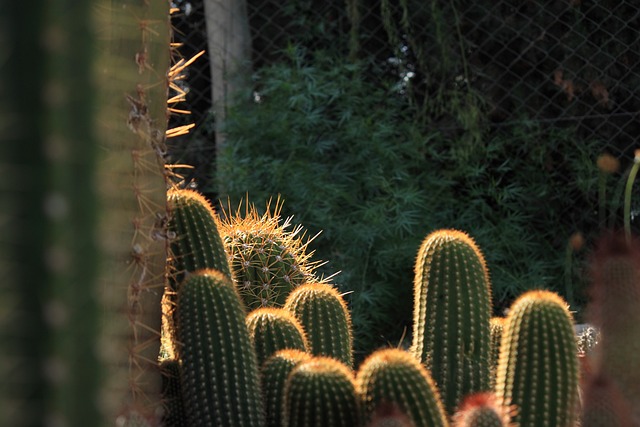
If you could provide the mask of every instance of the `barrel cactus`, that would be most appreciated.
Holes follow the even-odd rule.
[[[267,205],[266,213],[260,215],[255,205],[247,204],[243,214],[240,206],[236,211],[223,211],[220,231],[223,238],[235,282],[245,303],[249,310],[267,306],[282,307],[289,293],[296,287],[313,278],[313,272],[319,263],[311,260],[312,253],[307,250],[310,239],[305,239],[305,232],[301,226],[291,227],[291,217],[284,220],[279,216],[282,205],[278,200],[273,210]]]

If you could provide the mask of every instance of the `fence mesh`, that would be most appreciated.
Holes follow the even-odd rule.
[[[495,230],[484,235],[494,245],[486,256],[492,256],[494,295],[503,305],[529,285],[529,276],[541,280],[533,284],[566,289],[568,300],[571,278],[584,279],[584,264],[563,265],[564,252],[573,231],[582,231],[590,238],[604,228],[621,225],[624,183],[634,159],[640,127],[640,4],[634,0],[427,0],[327,0],[322,2],[307,0],[175,0],[182,13],[174,15],[175,40],[184,44],[180,51],[185,58],[205,49],[207,53],[189,68],[185,84],[188,89],[186,107],[193,112],[190,117],[173,117],[174,121],[186,120],[197,124],[192,134],[173,140],[172,157],[195,167],[188,172],[187,181],[194,180],[211,199],[217,197],[213,179],[217,143],[221,142],[215,126],[223,122],[226,93],[219,94],[220,80],[264,74],[267,67],[286,61],[289,46],[303,46],[306,52],[327,51],[366,66],[363,78],[394,83],[397,91],[405,97],[428,133],[439,134],[453,146],[480,146],[473,154],[491,157],[491,164],[477,166],[495,170],[481,176],[459,179],[453,192],[469,199],[473,211],[469,221],[484,221],[482,225]],[[510,165],[526,170],[526,188],[517,203],[499,205],[517,171],[503,167],[503,157],[520,157]],[[354,324],[366,324],[368,316],[376,312],[366,300],[374,291],[357,289],[353,298]],[[245,59],[231,66],[226,60],[232,38],[247,39],[246,51],[234,52]],[[631,213],[633,227],[639,232],[640,195],[635,185]],[[371,265],[363,265],[364,280],[386,282],[386,271],[375,277]],[[525,159],[537,151],[548,157],[529,168]],[[488,155],[481,150],[492,143],[511,152]],[[518,226],[504,234],[504,223],[511,221]],[[535,239],[537,253],[533,256],[526,248]],[[549,194],[528,194],[534,188],[549,190]],[[383,306],[386,298],[382,289],[376,297]],[[617,168],[613,178],[601,171]],[[606,182],[607,189],[598,193],[597,186]],[[398,313],[398,324],[407,321]],[[216,18],[208,17],[215,6]],[[502,187],[491,193],[496,182]],[[526,227],[528,235],[517,234]],[[517,140],[526,146],[519,150]]]
[[[432,95],[439,88],[465,88],[478,94],[487,105],[487,117],[492,126],[498,127],[525,120],[541,122],[545,126],[575,126],[577,138],[604,140],[612,155],[631,157],[640,124],[640,7],[633,1],[556,0],[547,2],[435,0],[429,2],[407,1],[394,3],[381,0],[347,6],[341,1],[312,2],[308,1],[277,2],[272,0],[248,0],[246,8],[251,38],[251,67],[254,72],[278,59],[289,42],[303,43],[312,48],[351,44],[361,57],[368,56],[379,64],[403,63],[405,76],[414,81],[418,97]],[[201,50],[209,50],[203,0],[177,1],[182,13],[173,17],[176,41],[183,43],[181,53],[187,57]],[[190,89],[187,103],[197,127],[203,127],[211,107],[211,83],[209,59],[206,55],[189,69],[187,84]]]

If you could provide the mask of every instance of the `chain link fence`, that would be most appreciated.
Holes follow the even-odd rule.
[[[445,89],[472,92],[482,100],[488,125],[496,130],[523,121],[534,121],[549,127],[574,128],[576,138],[603,140],[605,149],[625,162],[632,157],[640,127],[640,6],[634,1],[555,0],[546,2],[438,0],[428,2],[375,0],[370,2],[342,1],[313,2],[300,0],[282,3],[271,0],[248,0],[246,10],[251,38],[250,67],[253,73],[278,60],[289,43],[301,43],[312,49],[338,47],[355,56],[366,58],[411,83],[414,95],[419,103]],[[204,2],[200,0],[184,0],[175,3],[182,11],[173,18],[176,41],[183,43],[180,53],[187,58],[202,50],[208,51]],[[199,132],[212,133],[208,115],[212,107],[209,56],[205,55],[189,68],[186,83],[189,89],[186,106],[192,113],[191,117],[174,119],[194,121]],[[193,150],[212,150],[198,144]]]
[[[291,46],[302,47],[306,61],[314,61],[308,52],[326,52],[364,66],[363,80],[389,84],[405,99],[424,130],[425,140],[437,134],[452,147],[450,151],[470,160],[472,173],[483,167],[489,171],[462,179],[459,167],[452,194],[467,199],[474,212],[464,218],[464,201],[452,217],[476,226],[476,239],[495,244],[490,251],[495,288],[503,304],[523,290],[513,283],[535,276],[536,286],[551,286],[570,297],[571,280],[584,280],[585,252],[579,260],[564,259],[565,248],[573,252],[571,233],[581,231],[587,239],[597,236],[603,228],[622,225],[624,185],[637,148],[640,131],[640,4],[633,0],[551,0],[547,1],[485,0],[340,0],[314,1],[236,0],[181,0],[174,3],[182,11],[174,16],[175,40],[183,44],[179,52],[187,58],[204,49],[208,53],[189,68],[185,84],[188,91],[185,108],[193,113],[188,117],[174,117],[175,125],[195,122],[193,134],[173,140],[172,157],[193,166],[186,176],[214,200],[218,195],[213,183],[216,164],[216,145],[221,143],[215,122],[224,118],[227,93],[217,93],[212,81],[266,75],[268,68],[291,60]],[[233,37],[248,38],[245,51],[236,51],[237,64],[224,63]],[[354,298],[354,319],[365,324],[367,315],[378,311]],[[518,202],[507,201],[512,180],[519,180]],[[632,199],[631,218],[636,220],[640,210],[636,185]],[[260,80],[253,78],[254,97],[260,97]],[[535,166],[527,165],[527,159],[538,154]],[[526,241],[535,245],[536,256],[530,254]],[[367,296],[368,288],[357,289],[355,294]],[[211,4],[216,6],[217,16],[210,18]],[[363,274],[370,274],[371,265],[363,265]],[[640,229],[638,220],[631,223],[637,233]],[[535,188],[548,194],[528,194]],[[504,167],[509,156],[517,159]],[[377,280],[388,280],[384,271]],[[507,147],[509,152],[494,153]]]

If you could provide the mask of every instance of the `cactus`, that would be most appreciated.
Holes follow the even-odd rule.
[[[159,346],[160,314],[159,301],[164,273],[165,241],[153,237],[157,215],[164,216],[166,186],[162,161],[152,144],[162,144],[167,123],[166,109],[170,35],[168,2],[97,1],[83,2],[66,1],[5,4],[2,29],[8,55],[3,62],[3,83],[3,99],[11,99],[11,106],[3,104],[3,126],[8,126],[7,154],[1,156],[11,168],[9,186],[15,204],[2,201],[3,213],[11,218],[7,240],[12,254],[6,257],[3,243],[1,258],[10,262],[2,275],[16,278],[2,298],[12,307],[8,319],[13,325],[24,325],[24,336],[18,336],[19,355],[7,354],[8,367],[20,366],[16,384],[4,384],[14,393],[9,404],[1,397],[2,425],[110,425],[127,421],[128,412],[153,421],[160,406],[160,376],[155,363]]]
[[[192,272],[203,269],[216,269],[231,278],[231,271],[229,266],[219,230],[219,222],[215,213],[206,198],[195,190],[174,188],[170,190],[167,195],[168,205],[170,212],[168,228],[171,235],[171,254],[170,262],[175,282],[180,282],[185,272]]]
[[[258,358],[258,365],[261,366],[267,358],[279,350],[286,349],[294,349],[305,351],[308,346],[306,336],[303,327],[293,315],[288,311],[281,308],[276,308],[266,307],[254,310],[247,316],[246,321],[247,327]]]
[[[252,346],[245,323],[245,313],[240,299],[231,281],[226,274],[213,270],[203,270],[189,275],[179,287],[177,311],[177,337],[181,347],[180,352],[182,363],[182,389],[189,425],[215,426],[264,426],[264,416],[256,354]]]
[[[373,353],[363,362],[358,371],[356,378],[357,390],[362,399],[365,421],[370,422],[374,415],[381,405],[391,404],[396,405],[400,411],[405,414],[415,426],[448,426],[446,414],[434,382],[426,369],[408,352],[398,349],[383,349]]]
[[[291,372],[286,382],[283,412],[283,427],[350,427],[359,426],[359,417],[360,409],[353,378],[350,368],[335,359],[326,357],[315,357],[309,360],[299,363]]]
[[[187,417],[182,396],[181,381],[181,364],[179,360],[175,359],[164,359],[159,362],[160,370],[162,374],[162,394],[164,410],[163,421],[163,425],[167,427],[187,427]]]
[[[312,358],[310,354],[299,350],[291,349],[285,349],[277,352],[267,359],[262,366],[262,377],[263,401],[265,402],[267,421],[267,427],[280,427],[283,425],[282,416],[284,401],[284,395],[286,380],[293,369],[299,364]]]
[[[517,407],[517,414],[513,421],[523,426],[544,426],[573,427],[575,421],[578,401],[578,358],[574,330],[573,319],[565,301],[554,292],[539,290],[527,292],[518,298],[512,305],[504,328],[499,360],[496,393],[505,405],[513,405]]]
[[[284,308],[292,312],[301,324],[306,333],[311,354],[318,356],[325,356],[334,358],[349,366],[353,365],[353,342],[350,315],[344,300],[335,288],[325,283],[317,282],[311,282],[296,288],[287,298]]]
[[[512,410],[501,405],[498,401],[496,394],[485,392],[475,394],[465,397],[460,407],[454,416],[452,426],[455,427],[511,427],[515,426],[510,422]]]
[[[266,213],[260,216],[256,207],[247,202],[244,215],[241,214],[241,205],[235,213],[224,211],[220,229],[229,258],[236,285],[245,303],[249,310],[267,306],[282,307],[289,293],[296,287],[309,280],[314,279],[313,272],[319,262],[310,261],[313,252],[307,252],[308,245],[313,238],[304,240],[304,231],[300,225],[289,231],[291,217],[281,223],[280,212],[283,204],[278,200],[272,212],[268,203]]]
[[[492,317],[490,320],[490,339],[491,343],[490,364],[490,389],[495,390],[496,379],[497,375],[497,368],[502,335],[506,318],[501,317]]]
[[[397,405],[383,401],[375,410],[372,414],[369,421],[365,426],[368,427],[417,427],[406,414],[399,409]]]
[[[491,295],[488,271],[481,251],[468,235],[460,231],[444,229],[433,232],[425,238],[420,248],[415,266],[413,339],[411,351],[431,372],[441,394],[446,409],[451,416],[464,395],[490,389],[490,329]]]

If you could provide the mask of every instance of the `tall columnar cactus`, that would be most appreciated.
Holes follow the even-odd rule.
[[[462,231],[443,229],[429,234],[422,243],[415,264],[413,341],[411,351],[430,371],[440,391],[446,409],[451,416],[464,395],[489,389],[490,363],[490,331],[491,295],[488,271],[481,251],[472,239]]]
[[[284,308],[292,312],[302,325],[307,336],[310,352],[314,355],[332,357],[352,367],[353,362],[353,342],[350,315],[344,300],[335,288],[325,283],[311,282],[296,288],[287,298]]]
[[[453,418],[453,427],[515,427],[511,422],[511,409],[502,405],[495,394],[488,392],[484,392],[467,396],[463,401]]]
[[[257,309],[248,314],[246,322],[250,337],[256,352],[259,366],[261,366],[267,358],[279,350],[288,349],[297,349],[305,352],[308,346],[306,336],[302,326],[295,317],[288,311],[282,308],[265,307]]]
[[[163,425],[167,427],[187,427],[187,418],[182,394],[181,379],[181,362],[177,359],[164,359],[159,362],[159,367],[162,374],[162,399],[164,408],[163,421]]]
[[[161,160],[152,145],[163,141],[166,127],[167,71],[169,67],[169,2],[91,1],[16,2],[3,5],[2,28],[5,56],[2,67],[2,122],[4,138],[1,159],[11,194],[2,201],[2,245],[0,258],[9,261],[2,277],[12,277],[2,292],[10,313],[7,317],[3,306],[0,317],[18,328],[18,354],[10,350],[1,369],[6,380],[5,384],[14,394],[10,405],[0,398],[1,425],[113,425],[126,419],[133,410],[147,420],[159,409],[160,376],[154,363],[159,345],[159,298],[165,262],[165,242],[153,234],[157,216],[165,214],[165,183]],[[21,375],[5,376],[4,366],[10,366]],[[2,340],[2,349],[13,349]],[[33,400],[23,408],[23,399]]]
[[[502,317],[492,317],[490,320],[490,338],[491,342],[490,365],[490,388],[494,391],[497,377],[497,367],[499,359],[499,355],[503,330],[506,318]]]
[[[390,404],[397,405],[400,411],[404,413],[415,426],[430,426],[435,427],[448,425],[447,416],[440,399],[438,391],[428,371],[408,352],[398,349],[383,349],[373,353],[363,362],[358,371],[356,378],[357,390],[362,399],[364,418],[369,423],[381,406]]]
[[[283,423],[283,414],[284,396],[286,380],[293,369],[300,363],[310,360],[312,356],[305,352],[293,349],[285,349],[277,352],[267,359],[262,366],[262,380],[263,400],[265,404],[267,421],[267,427],[282,427]]]
[[[296,287],[309,280],[315,280],[313,273],[319,262],[309,260],[314,252],[307,252],[308,243],[313,239],[305,239],[305,234],[301,225],[289,230],[291,217],[282,221],[280,215],[282,204],[278,201],[272,212],[268,203],[266,214],[260,215],[255,206],[248,203],[242,215],[240,206],[235,213],[225,211],[221,224],[221,230],[236,284],[245,303],[250,310],[267,306],[282,307],[289,293]]]
[[[297,365],[291,372],[286,382],[285,389],[285,399],[283,409],[283,427],[352,427],[360,425],[360,412],[359,401],[356,393],[353,376],[350,368],[335,359],[326,357],[315,357]]]
[[[170,214],[168,226],[171,242],[170,264],[171,274],[175,282],[179,282],[186,273],[204,269],[216,269],[231,278],[231,273],[221,236],[219,232],[219,223],[217,217],[210,204],[203,195],[194,190],[173,188],[168,192],[167,197]]]
[[[602,239],[594,255],[593,270],[594,276],[590,291],[592,299],[588,308],[590,320],[599,330],[599,341],[592,351],[593,358],[589,361],[593,371],[611,380],[634,409],[634,423],[640,423],[640,346],[640,272],[640,243],[636,238],[628,239],[620,233],[607,236]]]
[[[245,323],[245,313],[240,299],[230,279],[223,273],[213,270],[203,270],[189,275],[179,287],[177,311],[177,337],[181,347],[180,352],[182,363],[182,389],[189,425],[197,426],[264,426],[264,416],[256,354],[251,343]]]
[[[578,357],[572,316],[565,301],[553,292],[540,290],[526,292],[513,303],[506,321],[500,353],[496,393],[506,405],[515,405],[518,411],[513,421],[522,426],[544,426],[573,427],[576,420],[576,413],[578,401]]]

